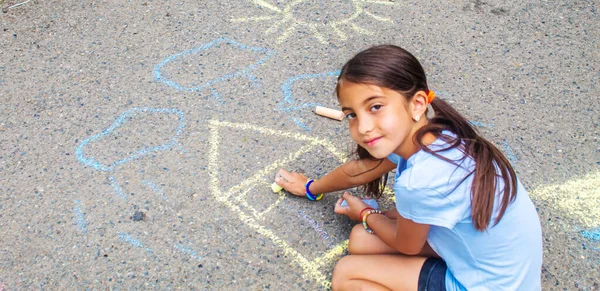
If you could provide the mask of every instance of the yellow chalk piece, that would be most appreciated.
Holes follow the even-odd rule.
[[[284,188],[282,187],[275,182],[273,182],[273,184],[271,186],[272,191],[275,193],[278,193]]]

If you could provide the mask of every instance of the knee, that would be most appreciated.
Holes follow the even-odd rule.
[[[349,254],[360,254],[364,253],[364,249],[365,247],[364,245],[365,235],[369,235],[361,224],[356,224],[353,228],[349,236],[348,249]]]
[[[351,260],[349,256],[344,256],[346,257],[341,258],[338,262],[334,268],[331,282],[332,286],[331,286],[334,291],[347,289],[343,286],[349,280],[350,276],[351,266],[350,262]]]

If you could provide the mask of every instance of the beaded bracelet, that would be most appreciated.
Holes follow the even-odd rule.
[[[315,195],[310,192],[309,187],[314,181],[315,180],[309,179],[305,185],[306,196],[309,200],[314,201],[318,201],[322,199],[324,195],[322,193]]]
[[[362,210],[361,211],[359,215],[359,216],[362,221],[363,216],[363,212],[365,212],[367,210],[374,210],[374,208],[370,207],[366,207]]]
[[[367,217],[371,214],[384,214],[379,210],[370,210],[366,212],[362,219],[363,225],[366,231],[371,234],[374,234],[374,231],[368,227],[367,222]]]

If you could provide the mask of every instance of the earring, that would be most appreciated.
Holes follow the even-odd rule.
[[[413,120],[416,122],[418,122],[420,120],[420,116],[416,116],[412,118],[414,119]]]

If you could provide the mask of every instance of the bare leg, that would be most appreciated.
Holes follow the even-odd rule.
[[[343,258],[338,262],[333,272],[332,283],[332,289],[336,291],[339,290],[417,290],[420,271],[426,258],[418,256],[407,256],[398,254],[396,255],[350,255]]]
[[[389,254],[399,254],[399,252],[389,246],[375,235],[367,233],[361,224],[357,224],[352,230],[350,236],[348,248],[349,253],[353,255]],[[418,256],[440,258],[430,246],[426,242]]]

